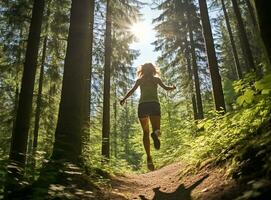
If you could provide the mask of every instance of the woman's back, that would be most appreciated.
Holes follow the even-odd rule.
[[[141,95],[140,98],[139,103],[148,102],[157,102],[159,103],[158,95],[157,92],[158,82],[157,80],[158,78],[151,76],[144,76],[139,79]]]
[[[160,134],[160,121],[161,111],[157,91],[158,86],[159,84],[163,89],[167,90],[172,90],[176,88],[175,86],[165,86],[159,77],[159,70],[151,63],[146,63],[140,66],[137,71],[138,78],[135,84],[128,92],[125,96],[120,102],[121,105],[123,105],[126,99],[133,94],[138,87],[140,87],[141,93],[138,108],[138,116],[143,132],[143,142],[144,146],[147,156],[147,166],[149,170],[154,170],[154,166],[152,160],[150,152],[149,127],[149,120],[152,126],[152,131],[151,136],[154,142],[153,141],[154,146],[157,150],[160,149],[160,142],[159,138]]]

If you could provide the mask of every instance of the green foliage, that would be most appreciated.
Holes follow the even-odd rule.
[[[261,99],[264,99],[270,95],[271,89],[270,83],[271,81],[271,74],[267,74],[263,76],[260,80],[256,80],[256,76],[252,73],[253,74],[247,74],[244,79],[235,82],[234,85],[235,92],[238,94],[242,94],[237,98],[237,104],[240,106],[248,106],[252,104],[255,100],[258,101]]]
[[[218,162],[226,161],[238,154],[240,145],[242,146],[246,145],[248,140],[256,137],[258,128],[264,123],[270,119],[271,107],[271,96],[261,92],[270,88],[271,83],[269,73],[256,81],[253,74],[247,76],[245,80],[236,81],[234,84],[234,88],[237,93],[237,103],[234,110],[223,115],[211,112],[208,116],[213,116],[197,122],[197,124],[191,124],[191,121],[181,116],[181,125],[175,121],[173,128],[167,123],[162,125],[162,130],[169,130],[171,127],[174,136],[166,135],[167,139],[162,137],[162,144],[167,146],[165,151],[162,147],[163,154],[167,154],[159,160],[164,164],[177,158],[194,164],[208,159],[214,159]],[[242,105],[238,104],[241,100],[242,99]],[[174,137],[174,139],[170,139],[168,138]],[[179,129],[175,129],[177,126]]]
[[[271,80],[271,74],[267,74],[269,75],[266,75],[263,77],[264,78],[258,81],[256,81],[254,85],[256,90],[260,91],[262,95],[266,95],[270,94],[271,90],[271,84],[270,86]]]

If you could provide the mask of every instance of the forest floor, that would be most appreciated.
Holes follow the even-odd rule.
[[[180,163],[174,163],[154,171],[142,174],[125,174],[127,175],[113,177],[111,184],[111,188],[106,192],[107,196],[104,199],[119,200],[190,200],[194,199],[211,200],[227,199],[231,200],[238,196],[243,190],[240,185],[225,175],[226,168],[218,167],[212,167],[207,165],[196,172],[182,173],[187,169],[187,165]]]

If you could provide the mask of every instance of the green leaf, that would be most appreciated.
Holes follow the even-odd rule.
[[[266,75],[263,79],[265,81],[263,82],[267,82],[271,83],[271,74]]]
[[[262,90],[264,87],[264,83],[263,85],[261,81],[256,81],[255,84],[254,84],[256,89],[258,90]]]
[[[271,90],[271,89],[263,89],[261,93],[261,94],[266,95],[270,94]]]
[[[244,100],[245,102],[244,96],[239,96],[241,97],[238,97],[236,101],[237,101],[237,104],[241,106],[242,104],[243,106]]]
[[[271,74],[267,75],[262,79],[258,81],[256,81],[254,85],[257,90],[271,89],[271,75],[269,75]]]
[[[250,104],[250,102],[251,104],[254,99],[254,92],[250,89],[249,89],[245,91],[244,95],[243,95],[246,102]]]

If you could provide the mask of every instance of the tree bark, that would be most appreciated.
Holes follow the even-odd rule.
[[[44,69],[46,54],[47,42],[48,36],[46,35],[43,42],[43,47],[42,56],[41,67],[39,77],[38,94],[37,96],[36,107],[35,117],[33,137],[33,152],[35,152],[36,147],[37,149],[38,137],[39,126],[41,111],[42,93],[43,85],[44,73]]]
[[[28,138],[28,133],[30,125],[31,112],[32,108],[33,94],[37,62],[41,30],[43,14],[45,4],[44,0],[35,0],[33,5],[31,21],[30,25],[27,45],[23,73],[21,86],[21,90],[19,95],[18,106],[15,121],[12,132],[10,152],[9,157],[10,163],[8,167],[5,184],[5,198],[9,198],[8,196],[14,191],[20,188],[19,182],[23,176],[26,159],[27,146]]]
[[[114,107],[114,138],[113,142],[114,148],[114,157],[117,158],[117,106],[118,102],[117,95],[117,88],[115,83],[115,89],[114,94],[115,98]]]
[[[18,106],[19,96],[19,68],[22,63],[21,64],[22,51],[21,46],[23,46],[23,31],[21,27],[20,32],[20,39],[19,46],[17,54],[17,59],[18,59],[15,70],[15,77],[14,82],[15,80],[16,86],[14,100],[14,107],[12,112],[13,120],[13,132],[15,127],[16,122],[16,118]]]
[[[90,39],[89,37],[90,45],[90,59],[89,66],[90,67],[86,68],[85,76],[86,74],[85,83],[86,88],[85,91],[85,95],[84,100],[85,98],[84,107],[85,105],[84,112],[84,117],[85,115],[84,123],[84,127],[83,131],[84,139],[85,143],[88,144],[90,136],[90,115],[91,109],[90,111],[91,99],[91,88],[92,70],[92,56],[93,42],[93,38],[94,20],[94,14],[95,4],[95,0],[93,0],[92,2],[91,0],[90,13],[91,11],[90,24]]]
[[[246,67],[248,72],[251,71],[256,71],[256,69],[254,63],[253,55],[252,54],[247,36],[244,25],[242,19],[239,7],[238,8],[237,0],[231,0],[233,7],[234,12],[236,17],[238,29],[239,36],[241,44],[241,46],[244,58],[246,62]]]
[[[186,53],[187,68],[189,80],[189,87],[191,94],[191,99],[193,112],[194,120],[197,120],[198,118],[198,112],[196,102],[195,93],[194,95],[193,79],[191,67],[191,61],[189,52]],[[188,44],[187,45],[187,49],[189,49]],[[187,44],[187,41],[186,42]]]
[[[86,83],[85,79],[86,75],[85,73],[89,67],[90,49],[90,30],[91,14],[90,10],[91,6],[91,1],[87,0],[72,0],[71,11],[70,24],[67,47],[64,65],[64,70],[62,90],[58,118],[57,126],[55,134],[55,143],[54,143],[52,159],[57,160],[63,159],[72,162],[79,162],[82,150],[82,133],[84,118],[84,103],[85,99],[83,99],[85,93]]]
[[[256,27],[257,26],[257,22],[254,10],[252,5],[250,1],[251,0],[245,0],[245,2],[248,8],[252,21],[253,25]]]
[[[129,118],[128,105],[126,102],[125,109],[125,129],[126,131],[124,133],[124,149],[125,155],[129,155],[129,139],[130,129]],[[126,91],[128,91],[127,89]]]
[[[109,139],[110,133],[110,81],[111,61],[112,47],[111,43],[112,21],[112,14],[111,5],[112,1],[111,0],[107,0],[106,17],[106,23],[105,44],[105,54],[104,75],[104,88],[103,93],[103,112],[102,133],[102,157],[103,155],[105,161],[108,161],[110,156],[110,143]]]
[[[25,163],[27,146],[28,134],[30,123],[31,112],[32,108],[33,94],[35,78],[36,71],[39,46],[41,29],[43,13],[44,9],[44,0],[35,0],[34,2],[31,21],[29,32],[28,40],[25,58],[24,68],[20,93],[19,98],[16,120],[14,128],[12,134],[11,145],[9,158],[23,166]]]
[[[201,18],[202,22],[204,41],[205,39],[205,45],[208,59],[208,63],[211,77],[213,91],[213,95],[215,104],[215,109],[218,111],[225,111],[225,104],[223,91],[221,82],[221,78],[219,72],[219,71],[214,44],[211,28],[208,12],[206,1],[207,0],[199,0]]]
[[[258,22],[261,34],[267,53],[269,60],[269,65],[271,61],[271,27],[270,29],[271,19],[270,15],[271,7],[271,1],[269,0],[254,0],[257,13]],[[269,68],[270,69],[271,65]]]
[[[223,12],[225,17],[226,26],[228,31],[231,45],[232,49],[232,52],[234,59],[236,74],[239,80],[240,79],[244,76],[242,76],[242,72],[239,60],[238,55],[236,48],[232,31],[230,24],[228,15],[225,4],[224,0],[221,0]]]
[[[190,41],[190,47],[192,59],[192,65],[194,80],[196,96],[197,112],[197,119],[202,119],[204,118],[202,102],[201,95],[200,83],[198,73],[198,68],[196,55],[195,44],[194,45],[193,30],[192,32],[190,21],[188,20],[189,37]]]

